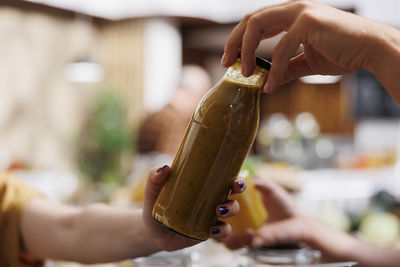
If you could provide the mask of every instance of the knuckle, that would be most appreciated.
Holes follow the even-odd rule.
[[[232,38],[229,38],[226,42],[225,47],[224,48],[225,52],[231,47],[233,46],[233,42]]]
[[[306,10],[301,13],[298,19],[298,24],[297,26],[304,31],[308,32],[311,30],[317,31],[316,30],[321,26],[323,22],[322,23],[321,19],[323,20],[318,13],[319,12],[315,12],[312,10]]]
[[[273,58],[272,56],[273,60],[275,57],[275,59],[279,58],[282,53],[283,49],[282,41],[278,43],[275,47],[273,53]]]
[[[244,45],[242,46],[241,55],[243,62],[242,64],[245,64],[247,67],[250,63],[251,64],[253,56],[255,55],[255,49],[254,49],[248,44],[249,45]],[[255,56],[254,59],[255,61]]]
[[[228,54],[226,55],[229,56],[230,56],[235,53],[240,49],[240,45],[236,40],[230,39],[226,42],[224,49],[224,53]]]
[[[299,7],[297,8],[305,9],[309,7],[311,6],[309,5],[311,5],[313,1],[309,0],[299,0],[294,3]]]
[[[313,12],[310,10],[303,10],[305,11],[301,12],[299,19],[302,23],[308,24],[313,23],[316,21],[316,16],[315,18],[314,12]]]
[[[253,14],[252,12],[250,13],[248,13],[244,16],[243,21],[245,21],[245,22],[249,21]]]
[[[261,22],[261,18],[260,15],[255,15],[251,16],[248,20],[248,27],[254,28],[258,27],[258,24],[259,26]]]
[[[245,61],[253,52],[253,51],[249,45],[243,45],[241,51],[242,57]]]

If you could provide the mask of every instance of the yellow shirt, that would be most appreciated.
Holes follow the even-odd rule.
[[[23,209],[32,198],[40,196],[40,194],[26,185],[14,175],[6,172],[0,172],[0,266],[3,267],[42,266],[42,262],[34,259],[22,251],[21,247],[20,226],[20,219]]]

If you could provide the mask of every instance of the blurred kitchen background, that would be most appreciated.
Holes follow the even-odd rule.
[[[190,116],[201,95],[220,79],[226,70],[219,65],[225,42],[233,28],[245,14],[258,8],[282,1],[264,0],[220,0],[216,1],[150,0],[135,1],[121,0],[50,0],[36,1],[2,0],[0,7],[0,169],[14,171],[23,179],[53,200],[74,204],[81,204],[99,201],[121,206],[141,206],[145,178],[150,168],[171,163]],[[263,179],[273,179],[294,194],[301,210],[335,227],[352,232],[371,242],[388,246],[398,246],[400,235],[400,108],[373,76],[365,70],[347,76],[309,76],[291,82],[270,95],[262,95],[261,117],[259,133],[246,166]],[[338,8],[399,27],[400,2],[393,0],[333,0],[325,2]],[[263,42],[257,50],[258,56],[270,59],[279,36]],[[69,263],[51,262],[48,266],[76,266]]]

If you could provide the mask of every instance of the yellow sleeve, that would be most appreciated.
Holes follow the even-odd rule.
[[[20,220],[21,214],[24,208],[31,199],[32,199],[41,195],[36,191],[24,184],[19,178],[12,174],[4,172],[0,172],[0,266],[8,266],[12,267],[21,265],[19,260],[21,251],[20,244],[21,241],[19,227],[20,229]]]

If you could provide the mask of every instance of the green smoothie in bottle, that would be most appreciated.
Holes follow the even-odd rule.
[[[241,75],[241,63],[240,58],[227,71],[219,83],[210,90],[201,100],[193,114],[179,149],[172,164],[172,171],[153,208],[153,217],[158,221],[169,228],[185,236],[199,240],[206,240],[209,235],[209,229],[217,223],[217,218],[215,212],[217,206],[226,201],[228,196],[233,179],[237,176],[255,138],[259,122],[259,106],[260,90],[267,76],[271,64],[267,61],[257,57],[257,67],[251,77],[245,77]]]

